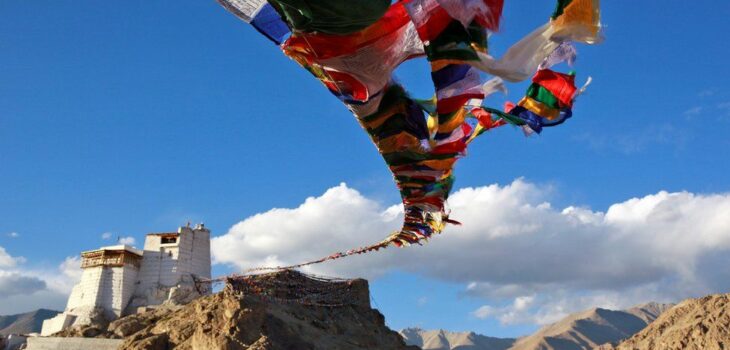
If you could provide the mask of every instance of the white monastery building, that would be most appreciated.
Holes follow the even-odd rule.
[[[199,296],[210,293],[210,286],[195,281],[211,278],[210,232],[202,223],[192,228],[188,225],[179,228],[177,232],[155,233],[146,234],[143,251],[127,245],[109,246],[81,253],[83,273],[80,282],[73,288],[64,312],[43,322],[41,335],[48,336],[71,326],[84,325],[100,321],[110,321],[166,302],[173,303],[186,303]]]

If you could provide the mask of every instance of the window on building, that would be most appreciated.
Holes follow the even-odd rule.
[[[177,237],[171,236],[164,236],[162,237],[161,238],[161,244],[173,244],[177,242]]]

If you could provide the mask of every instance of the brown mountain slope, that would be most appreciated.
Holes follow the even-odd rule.
[[[648,324],[652,322],[658,318],[661,314],[672,308],[675,304],[666,304],[651,302],[652,303],[641,304],[625,310],[622,310],[633,315],[643,320]]]
[[[621,350],[724,350],[730,349],[730,294],[714,295],[698,299],[689,299],[677,305],[664,313],[645,329],[619,345],[614,349]]]
[[[19,334],[26,334],[40,332],[43,320],[53,317],[60,312],[44,309],[39,309],[34,311],[26,313],[6,316],[0,316],[0,335]]]
[[[419,328],[408,328],[399,332],[407,344],[417,346],[423,349],[432,350],[507,350],[515,341],[515,339],[507,338],[496,338],[479,335],[473,332],[450,332],[442,330],[423,330]]]
[[[584,350],[593,348],[605,343],[614,343],[632,336],[644,328],[671,305],[651,303],[634,307],[630,309],[621,311],[615,311],[598,308],[589,310],[571,315],[553,324],[547,326],[532,335],[520,339],[508,350]]]

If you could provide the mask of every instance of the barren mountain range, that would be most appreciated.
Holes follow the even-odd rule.
[[[58,314],[58,311],[43,309],[39,309],[34,311],[26,313],[6,316],[0,316],[0,336],[3,336],[11,334],[26,334],[40,332],[43,320],[50,318]]]
[[[471,332],[450,332],[442,330],[431,330],[429,331],[418,328],[408,328],[399,332],[407,344],[417,346],[422,349],[435,350],[449,350],[453,349],[468,350],[505,350],[514,344],[515,339],[509,338],[499,338],[489,337]]]
[[[426,331],[418,329],[406,329],[400,332],[407,344],[418,346],[425,350],[568,350],[575,350],[592,349],[600,345],[608,343],[615,343],[630,337],[643,329],[672,305],[665,304],[650,303],[619,311],[597,308],[573,314],[555,323],[544,327],[533,334],[519,339],[504,339],[487,337],[470,332],[460,333],[439,330],[433,331]]]

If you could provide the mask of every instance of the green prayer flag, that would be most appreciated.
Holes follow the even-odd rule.
[[[287,22],[295,32],[319,32],[342,35],[356,32],[365,28],[372,24],[382,17],[390,6],[391,0],[269,0],[269,2]]]
[[[548,106],[555,109],[560,109],[560,105],[558,100],[553,93],[538,84],[533,83],[528,89],[526,95],[531,98]]]

